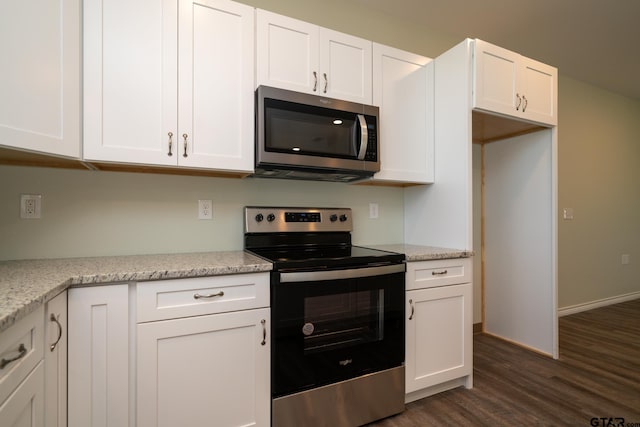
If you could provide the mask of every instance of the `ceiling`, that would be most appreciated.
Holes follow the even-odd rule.
[[[431,31],[449,35],[459,41],[467,37],[481,39],[557,67],[560,74],[636,99],[640,100],[640,15],[640,0],[393,0],[354,0],[358,3],[396,17],[430,27]]]

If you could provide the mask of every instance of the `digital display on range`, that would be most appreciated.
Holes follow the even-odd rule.
[[[285,212],[285,222],[321,222],[321,214],[318,212]]]

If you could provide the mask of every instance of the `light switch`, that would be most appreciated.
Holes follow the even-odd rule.
[[[573,208],[564,208],[563,211],[563,219],[566,220],[572,220],[573,218],[574,213],[573,212]]]

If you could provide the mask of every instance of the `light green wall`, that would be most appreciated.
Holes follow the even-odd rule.
[[[243,249],[242,207],[246,205],[308,206],[328,206],[349,207],[353,209],[354,224],[353,241],[359,244],[396,243],[402,240],[403,189],[329,183],[260,179],[231,179],[165,175],[0,166],[0,256],[0,260],[32,258],[42,258],[233,250]],[[38,220],[19,220],[19,200],[22,193],[42,195],[42,218]],[[200,198],[213,200],[213,220],[197,220],[197,202]],[[369,202],[379,203],[379,219],[368,219]]]
[[[0,167],[0,259],[6,259],[236,249],[242,248],[240,213],[245,204],[343,205],[354,208],[355,223],[354,242],[363,244],[396,242],[402,240],[402,189],[353,186],[341,184],[255,180],[241,180],[10,167]],[[559,221],[559,308],[640,291],[640,103],[561,76],[559,87],[559,207],[573,207],[576,215],[573,221]],[[425,28],[367,9],[364,3],[345,0],[242,0],[246,4],[280,13],[340,31],[431,57],[435,57],[459,42]],[[43,193],[43,219],[38,221],[18,220],[19,193]],[[214,221],[195,220],[197,199],[210,198],[214,203]],[[380,220],[368,220],[368,202],[380,203]],[[622,253],[630,253],[631,263],[625,267],[619,263]]]

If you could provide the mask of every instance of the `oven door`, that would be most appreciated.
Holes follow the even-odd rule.
[[[272,393],[273,398],[402,365],[404,361],[404,316],[405,264],[339,270],[300,272],[273,272],[272,291]]]

